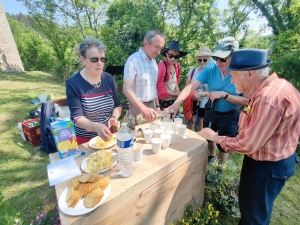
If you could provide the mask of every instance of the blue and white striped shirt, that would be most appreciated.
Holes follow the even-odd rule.
[[[97,132],[91,132],[77,126],[75,123],[77,119],[84,116],[91,121],[96,122],[103,124],[108,125],[108,121],[111,115],[114,107],[120,107],[120,102],[117,90],[116,83],[113,77],[109,74],[105,72],[102,73],[102,80],[101,84],[99,88],[95,88],[82,77],[78,71],[76,74],[67,80],[66,85],[66,89],[67,101],[71,114],[71,118],[74,123],[75,132],[77,136],[86,137],[93,137],[97,136]]]
[[[141,47],[138,52],[136,52],[129,57],[126,62],[124,70],[124,80],[129,79],[133,80],[133,84],[132,88],[138,99],[143,102],[148,102],[154,100],[157,96],[156,85],[158,74],[158,68],[157,63],[155,59],[149,59]]]

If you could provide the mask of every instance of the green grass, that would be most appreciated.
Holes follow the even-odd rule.
[[[55,217],[55,210],[57,203],[54,187],[49,187],[46,167],[49,163],[48,155],[43,152],[40,152],[38,147],[34,147],[24,141],[21,137],[17,128],[17,123],[30,118],[28,112],[37,109],[38,105],[32,105],[29,101],[33,99],[38,99],[38,94],[43,93],[49,94],[53,92],[56,99],[65,97],[65,85],[55,79],[52,75],[40,72],[30,72],[26,74],[9,74],[0,72],[0,155],[0,186],[3,186],[2,193],[5,201],[9,203],[11,208],[20,213],[20,217],[24,224],[30,224],[30,221],[34,219],[43,211]],[[271,223],[272,225],[287,224],[300,224],[300,209],[299,204],[300,200],[300,196],[297,191],[300,185],[299,165],[297,165],[295,172],[295,176],[288,181],[282,192],[275,202]],[[228,225],[237,224],[236,220],[227,215],[221,215],[220,224]],[[233,153],[230,157],[239,165],[241,164],[242,156]],[[298,144],[298,152],[300,152],[300,148]],[[0,216],[0,225],[1,223],[1,211]]]

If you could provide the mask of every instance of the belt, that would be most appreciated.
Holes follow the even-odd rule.
[[[241,108],[238,108],[225,112],[214,111],[217,115],[221,115],[232,114],[236,112],[240,112],[241,110]]]
[[[155,100],[150,100],[152,101],[144,102],[142,103],[148,103],[146,104],[153,102]]]

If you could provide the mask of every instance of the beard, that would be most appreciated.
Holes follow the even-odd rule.
[[[238,94],[242,94],[243,92],[239,90],[238,89],[236,85],[235,86],[237,95]]]

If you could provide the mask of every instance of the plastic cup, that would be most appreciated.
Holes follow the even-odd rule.
[[[165,133],[170,135],[170,144],[173,144],[174,143],[175,131],[171,130],[166,130]]]
[[[152,150],[154,154],[159,153],[161,149],[162,141],[160,138],[156,137],[154,138],[152,138],[151,141],[152,146]]]
[[[151,143],[151,139],[153,135],[153,130],[149,129],[145,129],[147,130],[143,130],[144,138],[146,143],[149,143],[147,144]]]
[[[169,126],[169,130],[173,130],[176,134],[177,128],[177,123],[175,122],[171,122]]]
[[[177,126],[178,131],[178,135],[179,137],[183,137],[185,133],[186,129],[187,126],[183,124],[181,124]]]
[[[143,155],[144,145],[140,143],[134,143],[134,147],[133,145],[134,151],[134,156],[136,161],[137,161],[141,160]]]
[[[155,137],[159,138],[162,133],[164,133],[164,130],[162,129],[155,129],[154,132],[154,137]]]
[[[149,127],[149,129],[153,130],[153,131],[159,127],[159,125],[155,123],[152,123]]]
[[[170,144],[171,135],[166,133],[164,133],[160,135],[160,137],[162,141],[162,148],[168,148]]]
[[[174,122],[178,125],[182,124],[182,118],[174,118]]]

